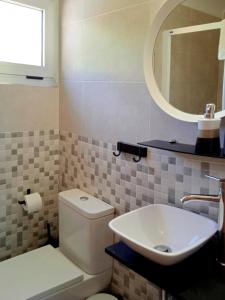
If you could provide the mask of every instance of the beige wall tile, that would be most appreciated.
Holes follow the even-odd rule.
[[[115,0],[111,1],[99,0],[94,1],[92,0],[87,0],[85,1],[86,11],[86,16],[90,17],[91,16],[99,15],[100,14],[110,12],[124,8],[126,8],[143,3],[147,2],[151,2],[151,0]]]
[[[69,23],[83,19],[83,18],[85,14],[85,9],[84,0],[61,0],[60,5],[60,11],[61,21],[62,25],[66,25]]]
[[[161,138],[168,139],[173,137],[186,142],[195,141],[195,125],[181,122],[183,126],[179,126],[180,122],[173,119],[156,107],[147,91],[144,81],[143,66],[143,53],[147,31],[152,18],[165,0],[152,0],[134,7],[130,6],[120,10],[114,10],[117,1],[100,1],[105,10],[103,15],[98,10],[91,14],[96,16],[85,19],[77,15],[70,6],[73,1],[67,0],[64,4],[62,19],[62,81],[60,128],[67,130],[71,130],[83,135],[110,141],[115,141],[122,139],[133,142],[154,138]],[[88,4],[86,0],[81,8],[81,2],[73,3],[84,15],[85,5],[89,6],[89,11],[94,11],[94,7],[98,7],[99,0],[93,0]],[[188,134],[184,135],[182,130],[187,130]]]
[[[113,14],[103,16],[86,22],[84,32],[84,68],[85,72],[84,76],[86,80],[113,80],[144,81],[143,66],[143,53],[145,40],[149,22],[150,10],[149,3],[132,8],[119,11]]]
[[[58,116],[59,112],[59,103],[58,88],[47,88],[22,86],[10,85],[0,85],[0,131],[13,131],[37,129],[47,129],[58,128],[59,126]]]
[[[63,130],[72,130],[76,133],[78,133],[82,130],[84,121],[82,112],[83,110],[83,95],[82,91],[83,87],[82,83],[77,82],[77,83],[70,81],[63,81],[65,82],[61,82],[60,91],[60,97],[61,101],[60,110],[60,129]]]
[[[155,103],[151,102],[150,126],[150,139],[159,139],[166,140],[175,139],[181,143],[194,144],[196,140],[197,132],[197,124],[184,122],[172,118],[165,113],[163,113],[160,109]]]
[[[64,94],[60,96],[62,101],[60,122],[62,130],[71,130],[85,136],[94,137],[103,140],[114,142],[121,139],[130,142],[136,142],[149,139],[149,129],[150,107],[149,96],[145,84],[137,84],[105,82],[84,82],[82,83],[64,82],[63,85]]]
[[[62,78],[73,80],[121,80],[144,81],[143,66],[143,54],[146,35],[150,19],[150,4],[145,4],[108,14],[93,18],[81,23],[73,23],[67,26],[63,26],[62,31]]]
[[[82,80],[82,72],[84,71],[83,54],[83,33],[84,23],[73,23],[72,25],[70,24],[66,25],[61,28],[61,76],[63,79]]]
[[[61,10],[63,18],[62,19],[63,24],[70,22],[79,21],[99,15],[107,13],[111,13],[113,11],[128,7],[142,3],[147,2],[154,2],[151,0],[114,0],[110,1],[100,0],[63,0],[61,3]]]

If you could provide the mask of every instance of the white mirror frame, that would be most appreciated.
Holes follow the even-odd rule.
[[[172,117],[182,121],[191,122],[196,122],[204,116],[202,115],[198,115],[186,113],[174,107],[164,98],[159,89],[155,79],[153,67],[153,59],[155,42],[159,32],[162,24],[175,7],[185,1],[183,0],[166,0],[157,13],[152,21],[148,32],[147,37],[144,54],[144,70],[146,83],[149,90],[150,94],[155,102],[161,109]],[[216,118],[221,118],[225,117],[225,110],[218,112],[215,115]]]

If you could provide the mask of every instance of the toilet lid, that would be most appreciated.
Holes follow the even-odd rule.
[[[50,245],[37,249],[2,262],[0,264],[0,291],[1,299],[9,300],[40,299],[58,291],[64,288],[66,288],[83,280],[83,273],[69,260],[59,251],[58,251]]]
[[[114,207],[104,202],[85,192],[78,189],[72,189],[59,193],[59,200],[62,201],[68,206],[79,213],[81,215],[88,219],[95,219],[110,215],[114,213]]]

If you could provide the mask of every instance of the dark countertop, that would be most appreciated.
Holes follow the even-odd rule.
[[[179,263],[171,266],[163,266],[153,262],[134,251],[123,242],[120,242],[106,248],[106,253],[137,273],[164,290],[178,300],[225,300],[225,268],[221,267],[216,261],[216,256],[217,242],[216,238],[214,238],[198,251],[190,257]]]

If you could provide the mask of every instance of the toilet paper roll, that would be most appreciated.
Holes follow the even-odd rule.
[[[24,199],[26,204],[23,205],[23,209],[29,214],[39,211],[42,209],[42,199],[39,193],[33,193],[31,194],[25,195]]]

